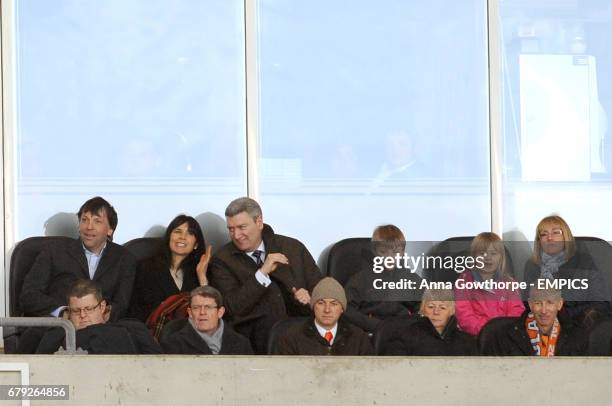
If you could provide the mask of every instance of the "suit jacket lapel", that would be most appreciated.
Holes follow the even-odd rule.
[[[256,263],[251,257],[244,252],[238,249],[232,242],[232,255],[235,259],[243,264],[243,267],[237,265],[236,269],[241,272],[244,270],[248,273],[248,277],[249,276],[257,271]]]
[[[68,253],[78,264],[80,269],[83,276],[89,279],[89,271],[87,261],[81,240],[76,240],[69,245]]]
[[[203,354],[212,354],[211,350],[206,343],[198,334],[188,321],[187,327],[185,325],[186,333],[184,336],[185,339],[188,344]]]
[[[113,248],[112,243],[108,242],[102,254],[95,272],[93,280],[99,280],[101,276],[105,273],[106,270],[112,266],[115,260],[116,256],[116,252]]]
[[[288,290],[296,286],[292,271],[291,264],[287,265],[279,264],[274,272],[270,276],[271,279],[276,280]],[[273,253],[277,253],[281,252],[280,248],[277,243],[274,237],[275,235],[271,227],[266,224],[262,233],[262,238],[264,242],[266,253],[266,255]]]

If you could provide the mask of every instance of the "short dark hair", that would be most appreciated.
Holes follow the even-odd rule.
[[[179,269],[183,269],[184,266],[191,266],[195,268],[201,256],[205,251],[205,241],[201,227],[195,218],[184,214],[180,214],[173,219],[167,227],[161,243],[159,254],[166,262],[166,266],[171,264],[170,238],[173,230],[185,223],[187,223],[189,233],[193,234],[196,239],[196,247],[179,265]]]
[[[86,213],[98,214],[102,210],[104,210],[108,219],[110,227],[113,231],[117,229],[116,228],[118,223],[118,217],[116,212],[112,205],[107,201],[101,197],[97,196],[86,201],[80,208],[77,214],[78,219],[80,220],[82,215]],[[112,241],[112,234],[110,238]]]
[[[94,295],[94,296],[99,303],[103,300],[103,296],[101,290],[94,281],[85,279],[78,279],[69,291],[66,299],[68,303],[71,297],[80,298],[84,297],[90,294]]]
[[[199,296],[213,299],[218,307],[223,306],[223,301],[221,293],[216,289],[211,286],[201,286],[194,289],[190,292],[190,301],[189,303],[191,307],[192,297]]]

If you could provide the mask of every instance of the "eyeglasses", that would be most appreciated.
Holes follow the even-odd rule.
[[[218,306],[208,305],[195,305],[189,307],[195,312],[201,312],[203,309],[205,312],[209,312],[210,311],[218,308]]]
[[[563,236],[563,230],[561,229],[553,229],[549,231],[541,231],[539,234],[539,238],[541,239],[545,239],[551,237],[559,237]]]
[[[90,314],[102,304],[101,300],[97,305],[93,306],[86,307],[80,308],[68,308],[69,313],[72,314],[77,314],[82,315],[84,312],[85,316]]]

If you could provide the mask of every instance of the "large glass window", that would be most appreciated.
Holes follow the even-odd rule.
[[[205,216],[206,212],[221,213],[229,200],[246,192],[244,45],[244,19],[243,0],[164,1],[129,1],[29,0],[16,2],[16,30],[18,131],[16,135],[17,240],[34,235],[65,233],[64,225],[84,200],[95,195],[103,195],[117,208],[120,218],[115,240],[121,242],[160,230],[150,229],[155,225],[166,225],[173,216],[181,212]]]
[[[612,42],[612,3],[605,1],[563,2],[527,2],[520,0],[500,1],[501,8],[503,88],[504,150],[504,228],[515,231],[513,238],[532,240],[535,227],[541,218],[554,212],[564,217],[576,235],[590,235],[612,240],[612,232],[605,221],[597,221],[608,212],[612,194],[612,142],[608,124],[612,108],[612,56],[610,49]]]
[[[435,240],[457,235],[473,234],[490,229],[489,184],[486,0],[443,0],[415,2],[392,0],[377,2],[361,0],[326,1],[260,0],[259,5],[260,118],[260,175],[261,198],[266,220],[280,232],[301,238],[315,254],[332,242],[350,236],[369,236],[376,225],[389,222],[400,225],[409,240]]]

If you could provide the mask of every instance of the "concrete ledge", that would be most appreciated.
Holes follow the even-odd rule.
[[[554,359],[473,357],[469,358],[347,357],[295,357],[95,356],[20,356],[0,355],[0,363],[24,362],[29,364],[31,385],[70,385],[70,401],[32,401],[31,405],[197,405],[347,405],[351,406],[372,405],[525,405],[550,404],[553,399],[555,405],[609,405],[612,400],[612,358],[564,358]],[[0,372],[0,384],[18,384],[18,373]]]

